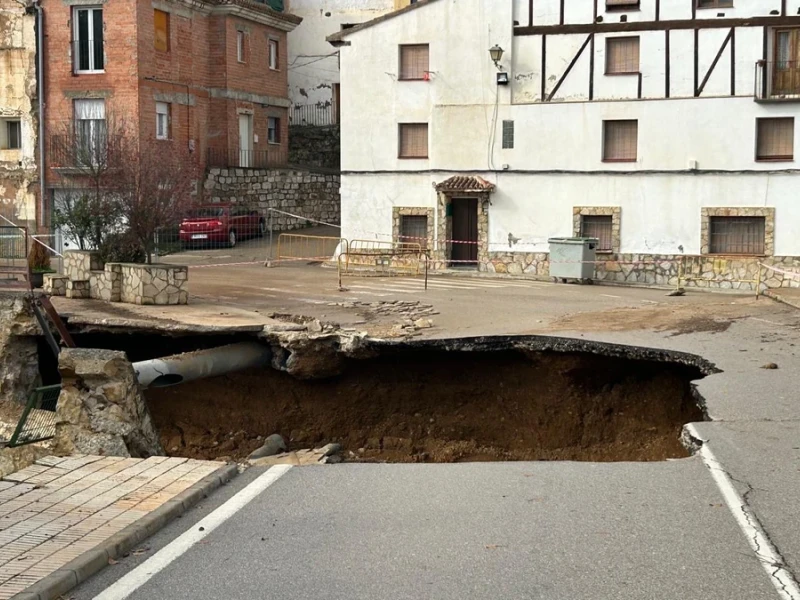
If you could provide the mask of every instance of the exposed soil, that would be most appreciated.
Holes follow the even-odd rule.
[[[244,458],[274,432],[284,436],[293,450],[334,442],[343,444],[345,460],[405,462],[448,462],[490,460],[553,460],[648,461],[688,455],[678,438],[683,424],[705,418],[695,401],[689,379],[698,375],[682,365],[605,357],[589,354],[560,354],[552,352],[451,352],[396,349],[375,359],[350,362],[344,374],[323,381],[301,381],[273,369],[239,373],[168,388],[147,390],[146,397],[166,451],[173,455],[201,458]]]

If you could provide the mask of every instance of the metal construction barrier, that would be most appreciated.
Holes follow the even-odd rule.
[[[348,240],[339,237],[327,236],[318,236],[288,233],[281,233],[278,238],[276,257],[265,262],[266,266],[271,266],[272,262],[291,261],[328,261],[333,259],[337,252],[347,253],[349,246]]]
[[[345,273],[354,268],[360,268],[369,273],[384,275],[391,275],[405,273],[420,274],[420,263],[423,262],[422,256],[427,256],[419,243],[357,239],[350,241],[345,262]]]
[[[9,447],[20,446],[53,438],[55,434],[57,401],[61,390],[61,383],[37,388],[31,393],[15,430],[8,443]]]
[[[340,291],[344,290],[342,282],[344,275],[361,276],[380,276],[409,275],[418,276],[420,272],[420,263],[424,264],[424,289],[427,291],[430,256],[419,248],[407,248],[408,244],[396,244],[394,248],[381,250],[377,248],[366,251],[351,251],[347,253],[340,253],[337,257],[338,285]],[[416,270],[406,269],[407,265],[412,263],[416,265]],[[372,263],[365,260],[368,256]],[[398,264],[402,266],[398,270]]]

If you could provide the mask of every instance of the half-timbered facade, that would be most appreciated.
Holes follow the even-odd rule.
[[[800,270],[800,204],[797,200],[796,130],[800,116],[800,0],[423,0],[407,8],[329,37],[340,50],[342,90],[342,219],[344,237],[408,238],[424,236],[441,264],[512,273],[548,274],[548,238],[578,235],[597,237],[606,262],[598,265],[598,276],[610,280],[665,284],[673,282],[681,261],[698,277],[697,285],[751,287],[760,262],[787,271]],[[798,284],[792,276],[762,268],[761,275],[769,286]]]

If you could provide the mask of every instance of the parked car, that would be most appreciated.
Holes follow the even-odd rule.
[[[182,246],[201,245],[201,244],[235,246],[239,240],[263,236],[266,231],[266,222],[258,211],[235,205],[227,204],[202,205],[194,210],[181,222],[179,236]]]

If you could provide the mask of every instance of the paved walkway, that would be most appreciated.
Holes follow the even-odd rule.
[[[178,458],[154,457],[143,459],[79,455],[62,458],[46,457],[0,481],[0,600],[11,598],[160,507],[204,478],[223,467],[222,463]]]

